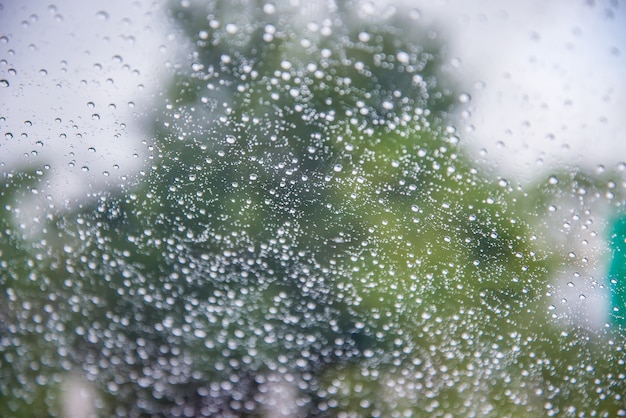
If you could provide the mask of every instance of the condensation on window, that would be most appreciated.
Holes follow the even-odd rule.
[[[21,3],[0,0],[0,409],[10,416],[92,417],[299,416],[625,416],[626,244],[624,117],[624,9],[619,2],[544,3],[369,1],[145,1],[80,4],[36,1]]]

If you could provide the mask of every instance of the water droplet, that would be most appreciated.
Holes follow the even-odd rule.
[[[236,138],[235,137],[231,135],[227,135],[225,139],[228,144],[234,144],[236,142]]]
[[[47,70],[43,69],[40,69],[39,72],[40,75],[43,76],[47,76],[48,73]]]
[[[5,135],[5,139],[9,140],[13,138],[13,134],[10,132],[6,132]]]
[[[410,60],[410,56],[407,52],[403,51],[401,51],[396,54],[396,58],[398,61],[399,62],[403,64],[408,64]]]
[[[343,168],[341,164],[335,164],[333,168],[334,171],[337,172],[341,172]]]
[[[96,13],[96,17],[98,20],[105,21],[109,19],[109,15],[107,12],[103,11],[99,11]]]
[[[0,79],[0,86],[3,87],[9,87],[10,84],[8,80],[4,79]]]
[[[555,176],[550,176],[548,180],[549,184],[554,185],[558,184],[559,182],[558,178]]]
[[[364,42],[369,42],[371,38],[371,36],[369,33],[365,32],[360,32],[358,35],[358,37],[359,41]]]
[[[238,27],[236,24],[232,23],[228,23],[226,26],[226,31],[230,34],[234,34],[238,32]]]
[[[88,166],[82,166],[81,169],[83,172],[88,172],[89,170]]]
[[[271,15],[275,13],[276,11],[276,6],[272,3],[266,3],[263,7],[263,12],[269,15]]]
[[[410,19],[415,20],[417,20],[421,18],[421,11],[418,9],[414,8],[409,11],[409,15]]]
[[[471,95],[470,95],[467,93],[461,93],[458,98],[459,102],[465,104],[470,102],[471,100]]]
[[[92,115],[92,119],[95,120],[100,120],[100,115],[96,113],[95,113],[93,114]]]
[[[253,173],[254,174],[250,174],[249,179],[252,181],[254,181],[258,179],[258,175]]]
[[[91,101],[87,103],[87,106],[92,109],[96,107],[95,106],[94,102],[91,102]]]

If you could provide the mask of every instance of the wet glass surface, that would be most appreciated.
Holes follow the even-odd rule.
[[[494,2],[407,2],[189,1],[115,3],[104,5],[0,2],[0,408],[15,417],[164,416],[626,416],[625,353],[626,267],[624,123],[624,10],[618,2],[498,4]]]

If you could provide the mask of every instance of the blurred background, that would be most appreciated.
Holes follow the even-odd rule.
[[[12,416],[430,416],[624,416],[623,231],[626,143],[623,139],[625,12],[621,2],[414,2],[182,1],[178,2],[0,2],[0,204],[0,408]]]

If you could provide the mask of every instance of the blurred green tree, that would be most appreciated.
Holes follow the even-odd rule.
[[[446,67],[445,46],[433,28],[426,28],[409,14],[371,15],[352,2],[340,3],[329,10],[250,1],[173,4],[171,16],[189,42],[190,66],[179,68],[163,96],[146,173],[133,190],[121,195],[103,193],[95,204],[53,217],[40,243],[26,250],[3,213],[3,253],[15,261],[2,280],[9,309],[22,317],[6,319],[3,331],[20,340],[4,341],[3,380],[7,395],[0,403],[12,411],[26,411],[37,395],[44,404],[54,404],[55,392],[15,393],[18,382],[36,379],[29,368],[59,384],[61,373],[79,365],[101,391],[103,413],[121,416],[260,415],[289,386],[294,394],[281,407],[296,407],[298,415],[355,415],[391,416],[405,409],[417,414],[516,415],[544,411],[544,396],[561,372],[552,364],[561,361],[564,368],[579,360],[584,332],[564,335],[546,319],[544,291],[551,266],[561,262],[536,235],[527,208],[542,196],[520,192],[512,183],[487,177],[465,152],[449,120],[459,94]],[[578,373],[570,393],[586,395],[576,409],[617,412],[616,398],[590,401],[591,377]],[[606,378],[617,360],[608,354],[597,366]],[[48,334],[30,324],[44,321],[51,330]],[[572,401],[554,396],[552,402],[563,408]],[[35,289],[22,282],[34,274]],[[0,195],[8,203],[10,191]]]

